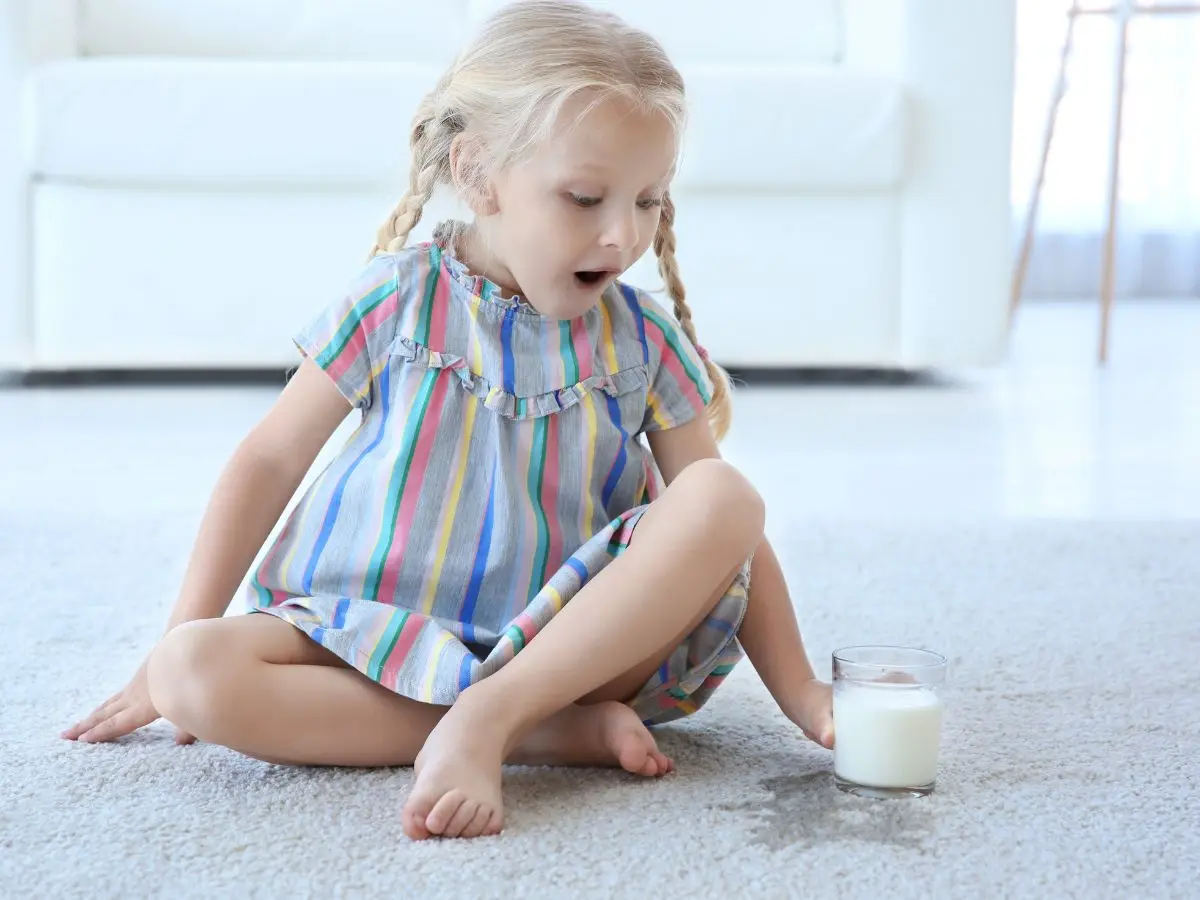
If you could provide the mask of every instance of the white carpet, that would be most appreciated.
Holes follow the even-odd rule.
[[[916,897],[1194,897],[1200,864],[1200,524],[1043,522],[927,525],[803,525],[775,530],[813,654],[823,663],[834,646],[862,642],[912,642],[947,651],[953,664],[944,760],[938,793],[924,800],[878,802],[843,796],[831,784],[829,754],[805,743],[776,711],[748,665],[742,667],[700,716],[660,732],[680,771],[651,784],[610,772],[522,769],[506,777],[507,830],[499,839],[411,844],[400,832],[398,815],[410,771],[321,771],[271,767],[214,746],[175,747],[163,722],[116,745],[83,746],[58,740],[57,731],[124,683],[163,623],[187,552],[195,520],[33,517],[0,521],[0,614],[6,627],[0,745],[0,897],[601,897],[692,896],[893,898]]]

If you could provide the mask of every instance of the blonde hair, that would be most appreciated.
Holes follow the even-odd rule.
[[[450,150],[458,137],[471,140],[483,153],[464,175],[482,188],[489,173],[510,166],[551,134],[561,108],[574,97],[590,91],[596,104],[610,97],[622,97],[644,110],[661,112],[679,135],[686,119],[683,79],[657,40],[614,15],[573,0],[525,0],[507,5],[494,14],[421,102],[410,128],[411,169],[408,189],[379,230],[370,255],[402,249],[439,184],[454,187]],[[689,340],[699,348],[676,257],[675,207],[668,193],[664,198],[653,247],[675,317]],[[701,351],[714,390],[707,416],[718,440],[727,433],[732,413],[728,375]]]

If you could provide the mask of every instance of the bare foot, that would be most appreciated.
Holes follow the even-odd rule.
[[[648,777],[662,776],[674,770],[673,761],[660,752],[654,738],[633,709],[622,703],[612,701],[582,706],[574,705],[566,708],[548,720],[526,738],[514,752],[510,761],[517,764],[619,767],[631,773]]]
[[[419,840],[432,836],[467,837],[498,833],[502,829],[501,770],[504,736],[485,718],[473,713],[466,703],[453,706],[431,733],[415,762],[416,779],[403,811],[403,829],[409,837]],[[633,774],[649,777],[663,776],[674,770],[673,761],[660,752],[652,735],[631,708],[617,701],[581,706],[571,705],[540,725],[515,748],[509,760],[515,764],[619,767]]]
[[[465,692],[431,731],[414,763],[415,781],[402,813],[403,829],[410,838],[420,840],[437,835],[448,837],[469,837],[499,833],[502,826],[501,769],[507,737],[491,718],[478,713],[478,705],[465,700]]]

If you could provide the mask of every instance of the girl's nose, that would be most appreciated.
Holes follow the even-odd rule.
[[[607,220],[602,239],[602,245],[624,251],[630,250],[637,245],[639,235],[637,218],[634,211],[616,213]]]

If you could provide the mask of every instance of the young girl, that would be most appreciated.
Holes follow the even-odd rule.
[[[717,450],[730,407],[725,377],[698,346],[675,255],[674,209],[669,192],[684,118],[684,83],[656,41],[612,16],[577,3],[543,0],[504,7],[445,74],[414,116],[410,189],[380,231],[370,260],[342,297],[296,337],[303,362],[267,416],[240,445],[216,486],[167,632],[126,688],[63,735],[86,741],[108,741],[164,716],[176,726],[178,741],[210,740],[266,761],[296,765],[415,766],[415,781],[403,811],[404,830],[412,837],[489,835],[502,829],[501,764],[612,765],[642,776],[661,776],[674,768],[646,728],[699,710],[745,651],[783,712],[813,740],[832,746],[831,692],[810,667],[777,559],[763,536],[763,501]],[[220,616],[322,446],[352,408],[362,414],[357,431],[300,502],[248,583],[248,615]],[[451,185],[474,213],[471,224],[443,223],[432,241],[408,248],[406,240],[438,185]],[[673,318],[648,295],[616,279],[652,246],[674,308]]]

